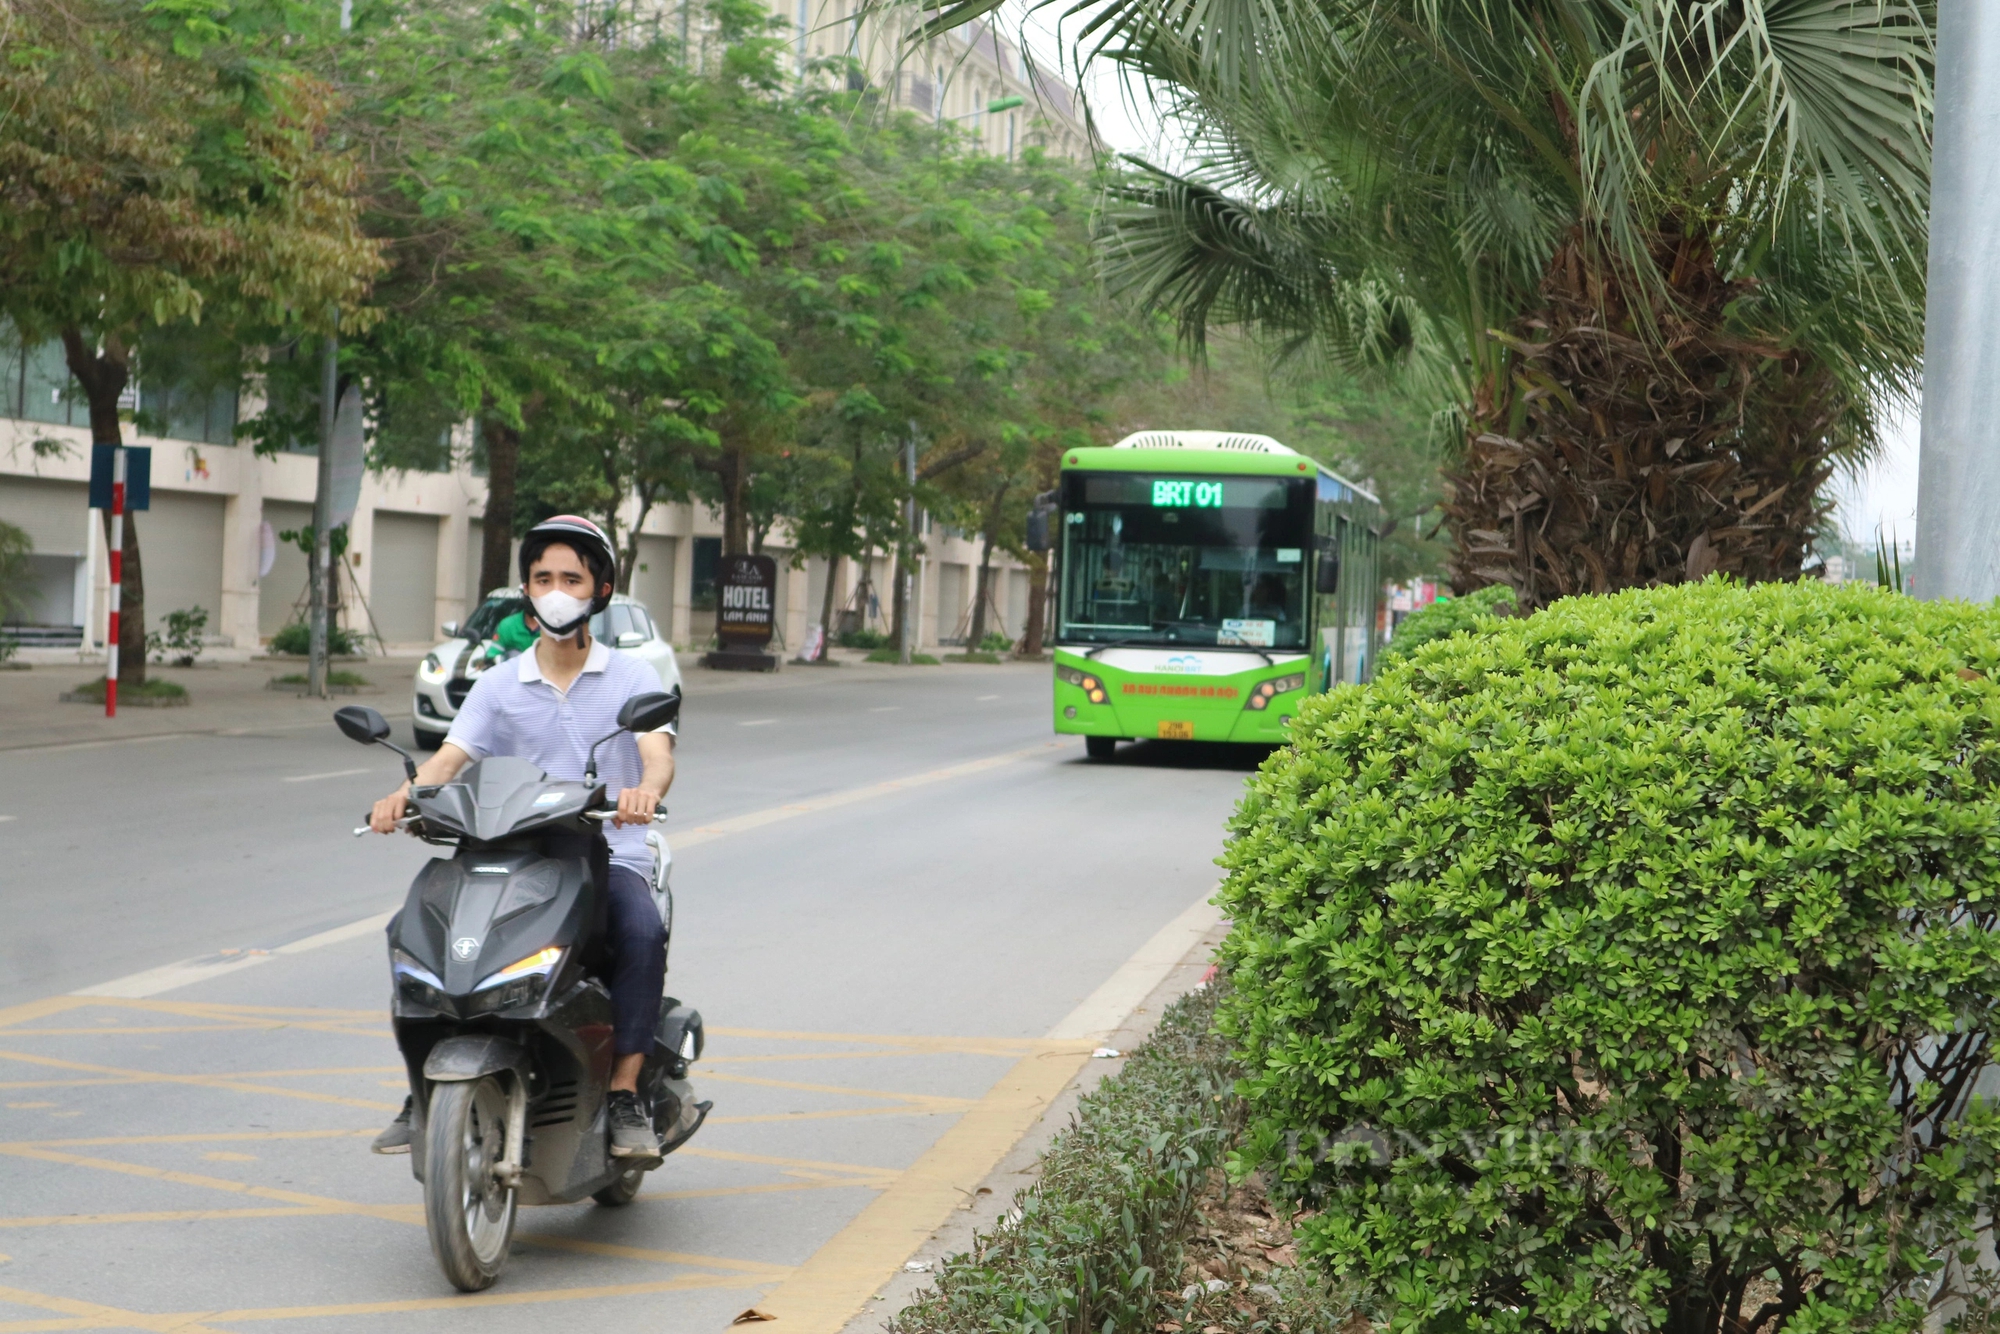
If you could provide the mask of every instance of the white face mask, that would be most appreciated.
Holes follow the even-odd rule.
[[[531,599],[543,635],[555,638],[565,638],[574,633],[590,613],[590,603],[561,591],[550,591]]]

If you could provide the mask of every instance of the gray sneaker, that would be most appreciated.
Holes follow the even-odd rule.
[[[401,1112],[373,1141],[371,1146],[373,1153],[387,1155],[406,1154],[410,1152],[412,1132],[413,1098],[406,1096]]]
[[[624,1159],[648,1159],[657,1162],[663,1159],[660,1143],[644,1107],[634,1092],[613,1089],[608,1095],[608,1116],[611,1146],[609,1152],[612,1157]]]

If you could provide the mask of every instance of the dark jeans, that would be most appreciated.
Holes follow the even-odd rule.
[[[650,1052],[661,1009],[665,975],[665,930],[646,878],[628,867],[614,864],[609,867],[607,905],[607,938],[611,963],[608,981],[614,1017],[615,1053],[620,1056]]]

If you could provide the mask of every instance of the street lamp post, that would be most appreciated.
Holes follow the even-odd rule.
[[[1995,515],[2000,513],[2000,317],[2000,157],[1992,149],[2000,139],[2000,7],[1987,0],[1940,0],[1936,43],[1935,111],[1925,357],[1919,473],[1917,595],[1987,602],[2000,595],[2000,541],[1996,541]]]

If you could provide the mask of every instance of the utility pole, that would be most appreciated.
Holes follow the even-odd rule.
[[[912,575],[916,537],[917,509],[915,491],[917,476],[915,427],[912,421],[905,443],[905,463],[909,489],[905,504],[906,545],[899,571],[903,594],[903,613],[897,660],[904,665],[911,664],[915,632],[914,622],[917,613]]]
[[[2000,140],[2000,7],[1987,0],[1941,0],[1936,35],[1935,110],[1926,333],[1919,477],[1916,594],[1986,603],[2000,595],[2000,325],[2000,157],[1992,149]]]

